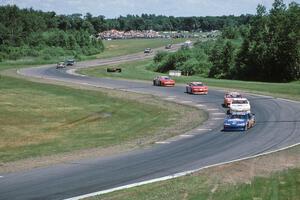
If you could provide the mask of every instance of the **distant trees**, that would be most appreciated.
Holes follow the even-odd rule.
[[[114,19],[106,19],[107,29],[114,29],[126,31],[129,30],[148,30],[150,29],[158,31],[192,31],[199,30],[203,31],[220,30],[225,26],[239,26],[243,24],[248,24],[252,16],[250,15],[233,16],[233,15],[228,16],[212,17],[182,17],[166,16],[158,15],[158,16],[151,14],[142,14],[141,16],[135,15],[127,15],[126,17],[122,16]]]
[[[82,18],[81,14],[74,14],[69,16],[61,15],[57,15],[53,12],[48,12],[36,11],[32,9],[20,9],[16,6],[0,6],[0,60],[11,59],[15,59],[27,56],[41,56],[47,59],[55,56],[70,55],[76,56],[81,55],[90,55],[100,53],[104,47],[101,40],[96,40],[92,35],[102,28],[98,23],[98,17],[95,23],[95,18],[87,14],[87,17]]]
[[[187,50],[181,50],[185,53],[179,52],[168,55],[165,54],[157,66],[157,71],[165,71],[169,69],[180,69],[189,74],[200,74],[208,77],[234,79],[251,80],[275,82],[286,82],[300,79],[300,5],[294,2],[290,3],[288,7],[283,3],[283,0],[275,0],[272,8],[268,13],[264,6],[258,5],[257,10],[257,14],[250,19],[250,23],[237,26],[233,23],[223,28],[222,36],[216,42],[198,42],[193,49]],[[180,54],[185,55],[185,59],[178,60]]]
[[[260,5],[257,9],[257,14],[251,23],[250,32],[244,39],[242,46],[237,55],[236,61],[236,66],[241,75],[239,78],[245,79],[269,81],[284,82],[299,79],[300,63],[300,5],[294,2],[290,4],[288,9],[282,0],[274,0],[273,7],[268,14],[265,8]]]

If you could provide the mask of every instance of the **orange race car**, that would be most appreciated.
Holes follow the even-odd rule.
[[[206,86],[201,82],[191,82],[187,84],[186,88],[186,92],[190,94],[208,94],[208,87]]]
[[[240,93],[236,92],[227,92],[226,94],[225,92],[224,99],[224,105],[225,107],[229,107],[231,104],[234,98],[242,98],[242,95]]]
[[[153,85],[156,86],[175,86],[175,81],[173,80],[168,76],[158,76],[154,78],[153,81]]]

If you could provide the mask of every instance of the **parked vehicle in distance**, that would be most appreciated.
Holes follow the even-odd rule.
[[[75,60],[73,59],[69,59],[65,61],[65,65],[68,66],[73,66],[75,64]]]
[[[250,113],[251,105],[250,107],[250,102],[245,98],[234,98],[231,103],[229,107],[230,113],[237,112],[246,112]]]
[[[187,84],[186,89],[186,93],[193,94],[208,94],[208,87],[206,86],[201,82],[191,82]]]
[[[167,44],[165,47],[165,49],[171,49],[172,48],[172,44]]]
[[[152,53],[152,49],[150,48],[146,48],[144,51],[144,53],[149,54],[147,53]]]
[[[224,99],[224,105],[225,107],[229,107],[232,102],[234,98],[242,98],[242,95],[240,93],[236,92],[227,92],[226,94],[225,92]]]
[[[175,81],[173,80],[168,76],[156,76],[153,80],[153,85],[156,86],[175,86]]]
[[[254,126],[256,121],[255,120],[255,115],[251,113],[243,112],[238,112],[234,113],[231,113],[229,116],[228,114],[224,120],[224,131],[228,131],[241,130],[245,131],[250,128]]]
[[[116,67],[109,67],[108,69],[107,67],[107,72],[116,72],[121,73],[122,72],[122,68]]]
[[[56,68],[57,69],[65,68],[66,67],[65,62],[61,61],[62,62],[57,63]]]

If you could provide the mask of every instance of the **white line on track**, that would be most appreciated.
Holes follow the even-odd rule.
[[[192,103],[192,101],[191,101],[182,101],[179,103],[185,103],[183,104]]]
[[[172,175],[166,176],[159,178],[149,180],[122,186],[105,190],[100,191],[83,195],[66,199],[64,200],[77,200],[94,196],[108,193],[125,189],[134,188],[132,187],[140,186],[152,183],[159,182],[176,178],[191,174],[199,171],[202,170],[209,168],[223,165],[233,163],[240,161],[247,160],[254,158],[255,158],[269,154],[281,151],[300,145],[300,143],[296,143],[296,144],[276,150],[270,151],[252,156],[247,157],[219,163],[211,165],[210,165],[196,169],[174,174]]]
[[[0,178],[5,178],[2,176],[0,176]]]
[[[194,137],[194,135],[186,134],[183,134],[179,136],[183,137]]]
[[[171,97],[168,97],[163,99],[167,100],[175,100],[175,98]]]
[[[206,105],[200,104],[195,105],[198,107],[204,107]]]
[[[206,110],[210,111],[215,111],[219,109],[216,108],[211,108]]]
[[[225,115],[225,113],[210,113],[213,115]]]
[[[202,129],[200,128],[196,130],[201,131],[211,131],[213,129],[203,129],[205,128]]]
[[[170,142],[160,141],[158,142],[154,142],[157,144],[170,144]]]
[[[212,118],[212,120],[220,120],[225,118]]]

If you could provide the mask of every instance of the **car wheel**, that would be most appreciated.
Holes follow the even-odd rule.
[[[154,79],[153,81],[153,86],[157,85],[156,84],[156,81]]]

